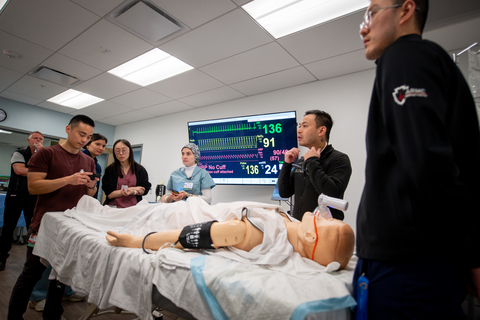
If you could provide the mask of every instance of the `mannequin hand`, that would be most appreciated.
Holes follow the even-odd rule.
[[[321,148],[317,149],[314,147],[313,147],[307,151],[304,155],[304,159],[306,160],[311,157],[320,157]]]
[[[114,246],[120,246],[129,247],[130,242],[134,237],[133,235],[127,234],[121,234],[111,231],[107,231],[108,236],[107,234],[106,238],[109,243]]]
[[[291,149],[285,153],[285,162],[288,163],[293,163],[298,157],[300,152],[298,148],[293,148]]]

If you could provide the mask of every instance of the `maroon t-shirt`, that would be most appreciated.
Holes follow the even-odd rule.
[[[29,172],[38,172],[47,173],[46,179],[51,180],[69,176],[82,170],[85,172],[95,172],[95,164],[93,159],[82,152],[75,154],[70,153],[64,149],[60,145],[56,145],[39,149],[31,158],[28,164]],[[30,227],[34,232],[38,232],[41,220],[45,212],[62,211],[75,207],[81,197],[86,194],[88,190],[86,185],[67,185],[50,193],[38,195],[38,197]]]

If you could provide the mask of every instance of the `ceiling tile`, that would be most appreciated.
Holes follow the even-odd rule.
[[[173,1],[169,0],[151,0],[162,9],[192,29],[236,8],[236,5],[230,1],[220,0],[204,0],[200,1],[182,0],[177,0]]]
[[[247,15],[243,10],[238,9],[175,39],[159,47],[163,50],[194,67],[200,67],[213,62],[262,45],[274,40],[250,18]]]
[[[227,84],[230,84],[261,76],[298,66],[299,64],[295,59],[276,43],[271,43],[263,46],[211,64],[200,69],[207,74]]]
[[[153,118],[152,117],[152,115],[138,110],[135,110],[135,111],[122,114],[111,117],[110,118],[114,120],[120,121],[124,123],[130,123]]]
[[[224,84],[200,71],[195,69],[185,72],[181,74],[153,84],[146,87],[149,89],[169,97],[176,99],[206,91],[223,86]]]
[[[335,77],[347,74],[375,68],[376,66],[374,61],[367,60],[363,49],[326,59],[308,64],[304,66],[319,80]]]
[[[480,41],[480,18],[470,20],[460,23],[454,25],[447,28],[439,28],[431,31],[425,32],[423,37],[430,40],[441,44],[443,48],[447,51],[458,50],[456,49],[462,50],[472,44]],[[469,30],[469,32],[465,32],[465,30]]]
[[[240,82],[230,86],[248,96],[281,89],[298,85],[316,80],[316,78],[303,67],[299,66],[294,68],[282,71],[250,80]]]
[[[450,0],[437,0],[433,1],[430,1],[428,16],[424,31],[428,31],[446,26],[447,25],[453,25],[467,20],[474,19],[480,16],[480,2],[477,0],[464,0],[460,1]]]
[[[141,88],[141,86],[124,80],[108,73],[104,73],[90,80],[84,82],[75,87],[75,90],[81,91],[104,99],[109,99]]]
[[[89,117],[93,120],[96,121],[101,119],[104,117],[88,112],[87,112],[83,109],[76,109],[69,113],[70,114],[73,116],[80,115],[85,115]]]
[[[313,28],[278,39],[278,43],[283,47],[302,64],[320,60],[348,52],[354,51],[363,48],[363,44],[359,36],[359,23],[363,20],[364,12],[362,11],[318,26]]]
[[[105,119],[100,119],[99,123],[100,122],[111,125],[116,126],[118,126],[126,123],[126,122],[118,120],[114,120],[113,118],[103,118]]]
[[[252,1],[253,0],[231,0],[239,6],[243,6],[243,5]]]
[[[23,74],[6,68],[0,66],[0,92],[6,89],[7,88],[23,76]]]
[[[40,64],[42,65],[67,74],[75,77],[83,81],[88,80],[104,72],[100,70],[60,54],[55,54]]]
[[[227,86],[219,88],[213,90],[201,93],[180,99],[178,99],[182,102],[195,107],[199,107],[216,104],[222,102],[236,99],[241,98],[246,96],[239,92]]]
[[[193,109],[194,108],[190,106],[179,101],[174,100],[169,102],[168,102],[149,107],[142,109],[142,111],[156,116],[160,116],[179,112],[191,109]]]
[[[36,105],[39,107],[63,113],[65,113],[69,114],[75,110],[75,109],[67,107],[53,103],[46,101],[44,101]]]
[[[9,87],[9,91],[15,92],[24,95],[38,99],[42,101],[50,98],[67,90],[67,88],[50,82],[27,75],[26,75],[11,86]]]
[[[21,0],[16,0],[10,2],[7,8],[2,14],[0,21],[0,29],[14,35],[52,50],[57,50],[98,20],[98,16],[77,5],[70,1],[58,0],[39,1]]]
[[[133,111],[134,110],[126,106],[118,104],[108,101],[103,101],[96,104],[87,107],[82,109],[86,112],[88,112],[99,115],[103,117],[108,117]]]
[[[125,1],[123,0],[100,0],[102,1],[94,0],[70,0],[72,1],[83,7],[88,10],[102,17],[111,11],[123,2]]]
[[[8,58],[5,54],[0,55],[0,66],[3,66],[9,69],[24,73],[31,71],[36,66],[51,55],[53,54],[53,51],[44,48],[37,45],[14,36],[0,30],[0,36],[1,50],[9,50],[17,53],[21,56],[18,58]]]
[[[34,98],[20,94],[10,91],[6,90],[1,93],[0,92],[0,97],[1,97],[17,101],[33,105],[35,105],[41,102],[42,102],[42,100]]]
[[[63,54],[69,57],[101,70],[107,71],[123,63],[148,51],[153,48],[153,46],[115,25],[105,20],[101,20],[92,27],[61,49],[59,53]],[[108,53],[104,53],[104,50],[108,50]]]
[[[127,106],[133,109],[139,109],[165,102],[171,100],[171,99],[160,94],[144,88],[119,96],[110,100],[110,101]]]

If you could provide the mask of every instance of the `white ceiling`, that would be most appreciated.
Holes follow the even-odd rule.
[[[358,31],[364,12],[360,12],[275,40],[240,8],[250,0],[149,0],[186,27],[182,30],[156,43],[151,43],[109,21],[112,10],[124,4],[124,0],[15,0],[10,2],[0,17],[0,49],[18,52],[20,58],[10,58],[0,53],[0,96],[6,98],[69,114],[86,114],[95,120],[115,126],[289,87],[373,68],[374,63],[365,59]],[[432,0],[425,38],[436,41],[448,51],[460,50],[480,40],[480,0]],[[155,46],[192,66],[196,69],[144,87],[117,78],[106,71],[150,50]],[[73,88],[105,99],[105,101],[77,111],[45,101],[51,97],[65,91],[67,87],[37,78],[28,74],[40,66],[46,66],[81,79]]]

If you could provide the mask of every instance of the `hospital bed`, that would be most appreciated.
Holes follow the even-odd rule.
[[[318,272],[295,273],[283,271],[297,268],[298,260],[288,260],[277,266],[254,265],[229,259],[206,251],[185,251],[169,248],[147,254],[140,249],[133,248],[113,247],[105,240],[106,230],[119,230],[132,223],[148,225],[142,218],[147,213],[153,217],[153,206],[170,204],[147,204],[137,205],[133,212],[115,211],[115,218],[85,212],[99,210],[92,202],[83,206],[82,213],[76,208],[62,212],[49,212],[43,217],[34,253],[53,266],[51,278],[55,277],[75,290],[88,296],[88,302],[102,309],[118,307],[134,313],[141,319],[152,319],[151,310],[154,305],[188,319],[350,319],[350,309],[356,304],[351,295],[351,282],[356,261],[354,256],[345,270],[327,273],[321,265]]]

